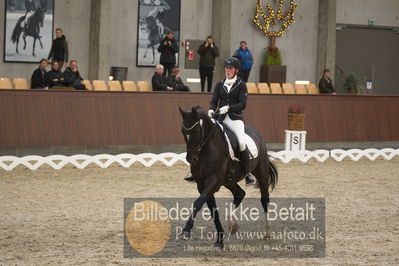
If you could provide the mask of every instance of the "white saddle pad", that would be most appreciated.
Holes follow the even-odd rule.
[[[250,154],[250,158],[253,159],[258,157],[258,149],[254,141],[250,136],[246,134],[245,137],[245,143],[247,146],[249,150]],[[235,161],[240,161],[239,158],[236,158],[232,146],[228,137],[226,133],[224,133],[226,139],[228,144],[229,152],[231,159]],[[224,130],[223,126],[219,123],[218,124],[224,132]]]

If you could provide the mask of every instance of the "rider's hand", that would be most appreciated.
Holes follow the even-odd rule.
[[[222,115],[227,113],[229,109],[229,106],[225,105],[227,106],[224,106],[219,109],[219,113],[222,114]]]
[[[208,111],[208,115],[211,119],[213,117],[215,112],[213,111],[215,110],[210,110]]]

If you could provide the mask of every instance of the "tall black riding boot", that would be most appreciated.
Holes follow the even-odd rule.
[[[240,152],[241,162],[245,172],[245,177],[246,183],[247,185],[254,184],[255,182],[255,180],[253,176],[250,172],[250,164],[249,151],[247,147],[246,148],[244,151]]]

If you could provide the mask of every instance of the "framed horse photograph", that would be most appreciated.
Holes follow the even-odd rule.
[[[161,41],[164,41],[165,37],[168,32],[173,32],[175,41],[179,46],[180,34],[180,20],[181,0],[138,0],[137,47],[136,66],[141,67],[153,67],[160,63],[160,52],[158,51]],[[176,67],[179,63],[179,53],[175,53],[176,59]]]
[[[54,28],[54,0],[5,0],[5,18],[4,41],[4,62],[38,63],[42,58],[47,58],[52,44]]]

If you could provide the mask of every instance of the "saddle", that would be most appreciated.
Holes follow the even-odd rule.
[[[238,139],[237,138],[233,131],[228,128],[223,122],[217,122],[221,128],[224,133],[225,137],[226,140],[228,144],[229,154],[232,160],[235,161],[240,161],[240,155]],[[245,127],[246,136],[245,143],[247,145],[251,159],[257,158],[258,154],[258,149],[256,145],[254,140],[248,135],[248,129],[249,128]]]

